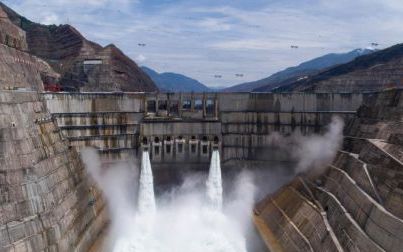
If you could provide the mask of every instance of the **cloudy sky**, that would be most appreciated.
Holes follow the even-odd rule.
[[[74,26],[87,38],[103,45],[114,43],[139,64],[148,66],[160,72],[178,72],[197,79],[210,86],[226,86],[265,77],[286,67],[292,66],[312,58],[333,52],[344,52],[357,48],[364,48],[370,46],[371,42],[378,42],[380,49],[403,41],[403,0],[186,0],[5,0],[4,2],[21,14],[34,21],[47,24],[61,24],[68,23]],[[298,45],[299,49],[291,49],[290,45]],[[244,77],[235,77],[242,73]],[[223,75],[215,79],[214,75]],[[143,43],[147,46],[137,46]]]

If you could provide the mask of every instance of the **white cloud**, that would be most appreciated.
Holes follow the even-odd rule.
[[[140,54],[135,57],[135,61],[138,63],[143,63],[145,60],[146,62],[146,58],[147,59],[144,55]]]
[[[56,24],[60,23],[60,21],[59,16],[58,16],[55,14],[50,14],[48,15],[43,17],[40,22],[47,25]]]
[[[211,18],[206,18],[202,20],[197,24],[200,28],[207,30],[205,31],[211,31],[215,32],[220,31],[227,31],[231,29],[231,25],[224,20],[223,19]]]
[[[248,39],[234,40],[224,41],[216,43],[209,45],[213,48],[228,50],[285,50],[289,50],[291,45],[298,45],[300,49],[317,48],[321,46],[322,44],[318,42],[312,41],[306,41],[300,40],[295,44],[294,41],[290,40],[286,42],[283,40],[274,39],[266,38],[261,39]]]
[[[156,3],[156,1],[106,0],[22,0],[12,1],[4,1],[21,14],[35,21],[46,23],[64,23],[68,21],[88,38],[103,45],[114,43],[137,61],[146,61],[148,66],[155,68],[162,72],[171,71],[187,74],[207,84],[220,86],[267,77],[271,73],[326,53],[347,51],[360,47],[365,48],[372,42],[377,42],[384,47],[400,42],[403,37],[401,26],[403,22],[403,5],[400,0],[344,0],[332,1],[324,0],[284,1],[280,0],[266,1],[255,0],[247,1],[215,1],[211,0],[195,1],[165,1]],[[235,73],[244,72],[244,79],[236,78]],[[299,45],[299,50],[291,50],[289,45]],[[212,77],[218,73],[224,76],[220,80]],[[146,43],[147,47],[138,47],[137,43]]]

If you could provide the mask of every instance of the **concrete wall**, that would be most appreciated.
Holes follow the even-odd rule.
[[[143,100],[145,96],[141,93],[125,93],[117,92],[115,93],[44,93],[42,94],[51,113],[81,113],[104,112],[144,112]]]
[[[218,95],[219,111],[222,112],[241,111],[268,112],[309,112],[332,111],[354,111],[362,104],[364,94],[354,93],[322,93],[318,94],[310,93],[223,93]]]
[[[114,153],[108,156],[123,157],[119,154],[131,150],[133,155],[139,154],[139,147],[143,141],[151,149],[153,163],[174,162],[208,162],[214,141],[218,140],[222,155],[222,160],[227,161],[235,159],[259,159],[260,149],[270,147],[269,135],[273,132],[279,132],[286,135],[299,130],[303,135],[322,131],[335,114],[348,121],[352,118],[365,97],[361,94],[315,94],[293,93],[280,94],[266,93],[206,93],[200,94],[190,93],[44,93],[43,95],[48,108],[55,117],[64,135],[71,141],[71,145],[80,148],[84,146],[95,146],[105,154]],[[179,154],[178,141],[184,144],[184,154]]]

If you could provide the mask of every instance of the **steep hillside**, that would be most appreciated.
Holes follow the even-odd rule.
[[[0,21],[0,33],[9,39],[0,41],[0,152],[0,251],[4,252],[27,251],[69,251],[86,252],[93,243],[108,220],[104,200],[92,181],[90,180],[76,151],[69,146],[69,142],[64,138],[38,92],[43,90],[43,78],[57,78],[57,75],[46,62],[24,51],[26,47],[25,32],[3,18]],[[0,15],[7,16],[0,7]]]
[[[334,160],[320,176],[299,176],[272,195],[268,196],[256,206],[254,220],[267,245],[274,251],[401,251],[403,244],[403,137],[402,124],[401,120],[403,104],[403,94],[401,90],[390,90],[385,92],[371,94],[366,99],[353,122],[346,127],[344,144]]]
[[[211,90],[208,87],[196,80],[181,74],[167,72],[165,73],[159,73],[147,67],[141,66],[143,71],[150,76],[150,77],[156,84],[160,90],[168,91],[173,92],[207,92]]]
[[[139,68],[135,62],[128,57],[113,45],[103,47],[86,39],[73,27],[69,25],[52,25],[48,26],[35,23],[18,14],[0,2],[0,5],[8,15],[11,21],[16,25],[22,28],[26,33],[28,47],[28,51],[32,54],[44,59],[61,75],[60,84],[67,90],[96,91],[156,91],[158,89],[150,78]]]
[[[366,55],[359,57],[352,61],[326,70],[302,80],[292,82],[287,85],[273,90],[278,92],[285,91],[299,91],[322,92],[352,92],[373,91],[402,86],[403,70],[403,44],[400,44]]]
[[[321,70],[340,64],[346,63],[354,59],[359,56],[368,54],[373,52],[373,50],[365,49],[358,49],[345,53],[335,53],[327,54],[323,56],[304,62],[297,66],[288,68],[282,71],[278,72],[274,74],[269,77],[259,80],[240,84],[224,89],[224,91],[233,92],[267,91],[269,91],[274,88],[293,82],[297,79],[301,78],[318,73]]]
[[[59,79],[59,76],[45,61],[26,52],[27,50],[26,33],[22,29],[15,25],[10,21],[6,13],[0,6],[0,85],[0,89],[12,90],[19,89],[43,91],[43,80]]]

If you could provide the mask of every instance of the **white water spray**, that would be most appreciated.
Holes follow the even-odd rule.
[[[150,214],[155,213],[156,209],[155,196],[154,192],[153,177],[150,160],[148,151],[143,151],[142,157],[140,177],[139,191],[138,202],[138,209],[139,213],[144,214]]]
[[[213,152],[208,181],[206,184],[201,180],[204,176],[187,176],[182,186],[167,194],[163,195],[157,209],[153,185],[153,176],[148,152],[143,153],[139,179],[139,190],[137,211],[129,202],[133,198],[125,193],[124,181],[129,177],[130,169],[125,172],[117,173],[115,168],[105,172],[100,170],[100,161],[95,151],[82,156],[89,169],[93,168],[97,171],[91,173],[105,193],[112,212],[111,239],[106,251],[123,252],[246,252],[246,240],[239,219],[249,219],[249,212],[245,215],[234,215],[234,211],[241,208],[240,202],[245,202],[244,194],[241,199],[231,199],[226,203],[238,202],[236,208],[232,209],[231,214],[227,214],[228,208],[223,205],[220,160],[218,151]],[[236,187],[244,188],[244,182],[242,185],[237,183]],[[213,207],[203,207],[210,202]],[[132,181],[129,185],[133,185]]]
[[[220,158],[218,150],[213,150],[210,166],[209,172],[208,179],[206,183],[207,189],[207,196],[210,204],[213,209],[217,210],[221,210],[222,206],[222,191],[223,193],[222,182],[221,171]]]

